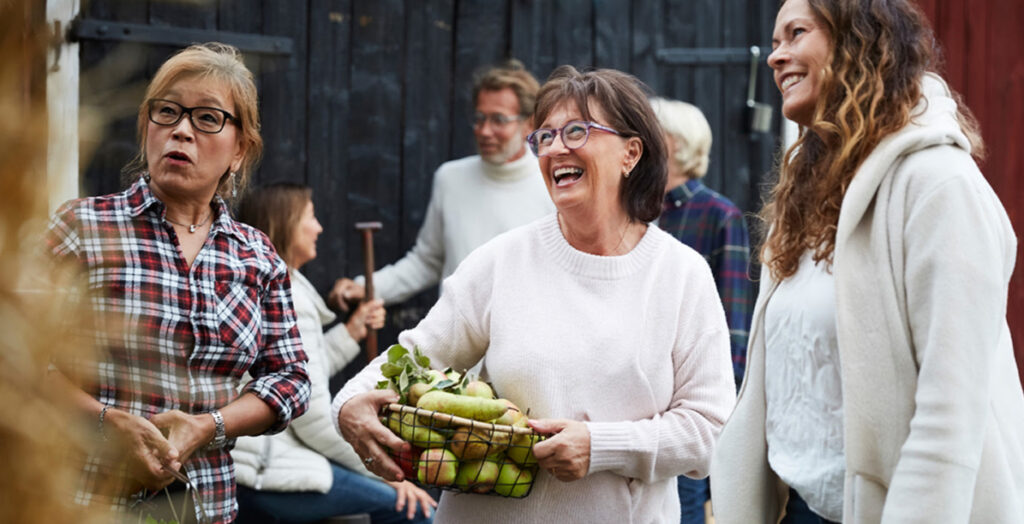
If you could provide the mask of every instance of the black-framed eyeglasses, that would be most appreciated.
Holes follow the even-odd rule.
[[[192,107],[186,107],[174,101],[163,99],[151,99],[149,103],[149,118],[151,122],[164,126],[176,126],[187,113],[193,128],[203,133],[214,134],[221,132],[229,119],[238,120],[227,111],[219,108],[202,106]]]
[[[566,148],[573,150],[583,147],[587,143],[591,128],[617,135],[624,136],[620,132],[607,126],[587,121],[570,121],[560,129],[546,128],[540,128],[527,135],[527,143],[535,155],[539,157],[547,155],[556,137],[561,136],[561,141]]]
[[[475,112],[472,118],[473,127],[483,127],[485,123],[489,123],[494,127],[503,127],[513,122],[522,120],[524,117],[521,115],[507,115],[499,113],[483,114],[485,113]]]

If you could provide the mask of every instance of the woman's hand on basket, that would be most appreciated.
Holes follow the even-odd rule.
[[[579,480],[585,476],[589,470],[590,456],[590,435],[586,424],[580,421],[560,419],[529,420],[529,425],[538,433],[550,435],[546,440],[536,443],[533,447],[533,454],[537,458],[539,467],[543,468],[556,478],[564,482]]]
[[[381,409],[388,404],[399,401],[397,393],[389,390],[375,390],[357,395],[345,402],[340,411],[338,423],[343,437],[351,444],[369,471],[389,481],[400,481],[405,480],[402,470],[387,453],[386,448],[390,448],[395,451],[407,451],[410,445],[391,432],[378,418]]]
[[[149,420],[121,410],[111,408],[106,411],[103,428],[104,433],[116,450],[124,455],[130,476],[138,483],[130,491],[146,488],[152,490],[159,490],[173,482],[174,478],[163,466],[176,470],[181,467],[179,452],[164,436],[158,428]]]
[[[429,493],[408,481],[400,482],[386,482],[396,490],[397,498],[395,508],[396,513],[405,510],[407,519],[414,520],[418,504],[422,508],[422,512],[425,518],[429,518],[437,503]]]

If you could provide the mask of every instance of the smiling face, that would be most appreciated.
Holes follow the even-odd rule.
[[[573,150],[566,148],[559,133],[543,157],[539,157],[539,164],[553,202],[563,215],[574,216],[581,213],[587,216],[627,215],[620,198],[620,187],[625,173],[631,172],[643,151],[638,137],[625,138],[591,128],[589,137],[585,145]],[[561,130],[568,122],[586,120],[572,101],[558,103],[538,127]],[[611,128],[600,107],[591,103],[589,109],[591,121]]]
[[[816,102],[820,98],[824,71],[831,59],[832,39],[828,29],[811,10],[807,0],[789,0],[779,9],[773,35],[773,51],[768,58],[768,64],[774,71],[774,78],[783,98],[782,112],[787,118],[804,126],[810,126]]]
[[[479,155],[489,163],[499,165],[519,159],[526,153],[525,138],[529,131],[529,125],[526,119],[520,118],[520,104],[514,90],[508,87],[498,90],[481,90],[477,96],[475,112],[485,115],[502,115],[510,119],[507,123],[497,124],[488,119],[480,125],[474,125],[474,135]]]
[[[299,220],[294,227],[289,254],[289,266],[297,269],[316,258],[317,253],[316,245],[319,234],[324,230],[317,219],[312,201],[307,201]]]
[[[166,200],[168,196],[178,200],[199,200],[208,201],[212,198],[221,178],[226,172],[239,170],[243,156],[243,150],[240,144],[238,128],[230,118],[220,133],[212,134],[200,132],[194,128],[188,115],[184,115],[176,125],[166,126],[147,121],[145,150],[148,169],[151,177],[150,187],[159,198]],[[219,82],[191,77],[186,77],[172,84],[165,93],[161,93],[157,98],[167,99],[187,107],[205,106],[219,108],[235,115],[235,109],[227,87]]]

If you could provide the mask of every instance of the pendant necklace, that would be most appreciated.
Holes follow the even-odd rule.
[[[165,215],[164,219],[175,225],[183,227],[187,227],[190,234],[195,232],[197,228],[201,227],[212,217],[212,211],[200,222],[196,224],[185,224],[177,222],[171,219]]]

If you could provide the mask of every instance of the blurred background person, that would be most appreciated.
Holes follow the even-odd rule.
[[[55,260],[75,265],[87,278],[93,307],[106,323],[95,330],[98,348],[105,353],[91,369],[76,369],[81,362],[63,363],[59,371],[50,372],[52,383],[95,421],[106,445],[88,456],[76,502],[85,505],[110,502],[121,507],[149,498],[145,492],[167,487],[181,469],[194,486],[195,514],[202,522],[230,522],[236,514],[234,467],[228,451],[237,436],[280,431],[306,408],[310,386],[293,311],[287,269],[264,233],[233,220],[227,205],[243,187],[262,149],[255,84],[236,48],[211,42],[192,46],[167,59],[150,82],[138,111],[139,154],[129,169],[135,180],[121,193],[69,201],[55,212],[45,242]],[[113,478],[118,483],[105,493],[100,485]],[[252,378],[239,393],[240,381],[247,372]]]
[[[440,299],[416,328],[402,332],[398,341],[407,348],[419,347],[437,368],[468,369],[481,361],[496,391],[532,414],[531,427],[550,437],[533,447],[540,468],[527,500],[443,493],[437,511],[438,522],[470,522],[483,516],[489,522],[674,522],[681,516],[675,478],[679,475],[706,476],[715,439],[732,407],[735,395],[729,358],[728,330],[711,273],[701,255],[650,224],[660,213],[666,176],[664,139],[641,82],[628,74],[606,69],[583,73],[564,65],[554,71],[540,91],[534,119],[540,126],[528,138],[557,211],[502,235],[473,252],[445,282]],[[394,391],[374,390],[387,356],[382,354],[347,384],[335,398],[334,408],[341,431],[374,473],[394,480],[403,474],[384,449],[401,450],[409,447],[377,419],[382,405],[398,400]]]
[[[668,153],[668,173],[665,197],[658,225],[675,238],[698,251],[708,261],[724,308],[730,335],[733,371],[737,391],[742,380],[753,299],[753,284],[748,276],[750,255],[748,230],[742,213],[730,200],[704,185],[701,181],[708,169],[712,140],[711,128],[700,109],[688,103],[660,98],[652,98],[652,106],[665,133]],[[708,480],[679,476],[678,487],[682,511],[682,523],[705,523],[705,505],[710,496]]]
[[[408,481],[386,482],[364,469],[360,458],[336,430],[331,415],[331,394],[328,388],[329,379],[359,354],[359,343],[366,335],[368,326],[378,330],[384,323],[385,311],[380,300],[362,303],[344,323],[340,323],[325,332],[323,327],[337,320],[312,285],[299,270],[317,255],[316,241],[323,229],[316,217],[310,188],[292,183],[278,183],[256,189],[244,199],[239,208],[238,219],[266,233],[289,268],[295,312],[303,347],[308,357],[307,368],[312,388],[308,412],[294,420],[285,431],[274,435],[239,438],[233,451],[239,487],[239,523],[314,522],[333,516],[367,513],[374,523],[427,522],[436,504],[429,494]]]
[[[1005,210],[971,156],[981,152],[975,119],[937,73],[935,40],[925,17],[911,0],[785,0],[777,15],[769,64],[783,99],[783,114],[803,127],[799,138],[782,159],[778,181],[763,212],[768,235],[760,253],[764,270],[751,333],[746,377],[735,410],[718,441],[711,480],[717,524],[854,522],[863,523],[930,522],[983,523],[1024,521],[1024,400],[1006,319],[1008,287],[1018,245]]]
[[[518,60],[511,59],[504,63],[484,70],[476,75],[472,86],[475,111],[472,124],[478,155],[442,163],[435,173],[429,205],[415,244],[403,258],[375,272],[373,278],[375,296],[390,304],[401,302],[447,278],[471,251],[499,234],[532,221],[555,210],[550,198],[546,192],[535,155],[526,147],[526,136],[532,129],[531,120],[539,84]],[[363,278],[338,279],[327,301],[339,309],[347,310],[347,303],[364,297]]]

